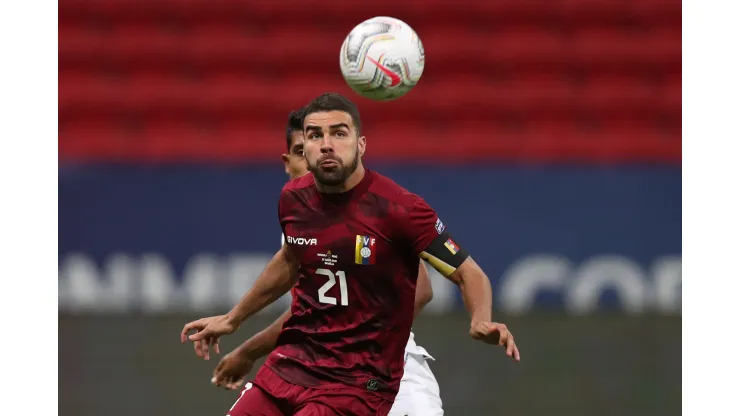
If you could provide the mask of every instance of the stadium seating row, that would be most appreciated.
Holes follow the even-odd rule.
[[[59,146],[61,159],[181,161],[186,160],[261,160],[282,150],[281,134],[286,113],[324,91],[336,91],[356,98],[373,138],[373,153],[391,159],[567,161],[680,161],[681,140],[681,3],[674,0],[538,0],[467,1],[464,8],[449,0],[328,2],[315,0],[296,2],[217,0],[64,0],[59,7]],[[410,22],[424,42],[428,62],[421,83],[407,96],[395,102],[377,103],[358,98],[345,86],[338,71],[338,52],[342,39],[355,23],[377,14],[390,14]],[[456,148],[448,149],[439,136],[453,138]]]

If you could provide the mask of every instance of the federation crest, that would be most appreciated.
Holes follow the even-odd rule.
[[[376,252],[376,240],[374,237],[358,235],[356,236],[355,259],[355,263],[362,265],[371,265],[375,264]]]

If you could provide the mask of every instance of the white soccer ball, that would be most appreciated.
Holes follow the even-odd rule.
[[[419,80],[424,69],[425,57],[422,43],[415,31],[407,24],[401,20],[389,17],[374,17],[363,22],[356,26],[345,39],[340,52],[340,66],[344,79],[351,88],[362,96],[375,100],[391,100],[399,98],[409,92]]]

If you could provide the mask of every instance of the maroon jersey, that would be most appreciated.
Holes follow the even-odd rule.
[[[404,351],[412,325],[416,281],[419,267],[419,254],[441,233],[437,215],[420,197],[407,191],[388,178],[367,169],[362,181],[350,191],[340,194],[321,194],[316,188],[313,175],[308,175],[290,182],[283,188],[279,204],[279,218],[285,237],[285,242],[300,260],[298,281],[293,290],[292,315],[284,325],[275,349],[266,362],[267,366],[287,381],[309,387],[319,387],[339,383],[374,391],[392,401],[396,395],[403,372]]]

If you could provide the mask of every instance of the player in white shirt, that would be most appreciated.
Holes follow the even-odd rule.
[[[389,415],[394,416],[434,416],[443,415],[442,405],[438,384],[426,361],[433,359],[424,348],[415,344],[413,331],[406,346],[404,371],[399,390]],[[212,384],[233,390],[241,389],[256,360],[269,354],[274,348],[283,324],[290,316],[290,309],[285,312],[272,324],[246,341],[234,350],[223,357],[214,371]],[[286,136],[288,153],[281,156],[287,173],[292,180],[308,173],[303,151],[302,115],[299,111],[290,113]],[[420,264],[415,297],[415,316],[432,299],[432,287],[425,267]]]

